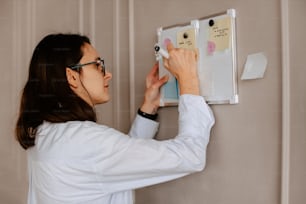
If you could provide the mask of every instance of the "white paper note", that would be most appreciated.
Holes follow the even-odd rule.
[[[263,78],[267,65],[267,60],[266,56],[262,53],[256,53],[254,54],[248,55],[247,59],[245,64],[243,73],[241,77],[241,80],[246,80]]]

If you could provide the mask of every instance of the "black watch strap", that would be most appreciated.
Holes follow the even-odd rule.
[[[148,119],[152,120],[156,120],[158,115],[159,114],[149,114],[144,112],[139,109],[141,108],[139,108],[137,113],[141,116]]]

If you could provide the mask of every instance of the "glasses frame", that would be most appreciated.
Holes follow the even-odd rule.
[[[106,73],[106,71],[105,62],[103,58],[99,58],[94,61],[92,61],[87,63],[81,64],[77,64],[68,66],[70,69],[78,71],[84,66],[90,65],[93,64],[97,64],[95,65],[103,67],[102,68],[102,72],[104,77]]]

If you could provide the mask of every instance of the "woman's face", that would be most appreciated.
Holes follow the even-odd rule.
[[[109,82],[112,78],[112,74],[108,72],[105,72],[105,77],[102,71],[102,66],[98,64],[88,64],[90,65],[86,65],[81,68],[80,76],[80,80],[85,90],[83,91],[87,92],[89,98],[87,100],[91,101],[92,105],[100,104],[108,102],[110,98],[109,91]],[[93,46],[87,43],[82,47],[83,55],[79,63],[83,64],[95,61],[99,59],[100,57],[98,53]]]

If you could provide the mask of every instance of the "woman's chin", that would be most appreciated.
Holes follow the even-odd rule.
[[[104,104],[110,101],[110,97],[108,97],[110,96],[106,97],[100,100],[95,102],[95,105]]]

